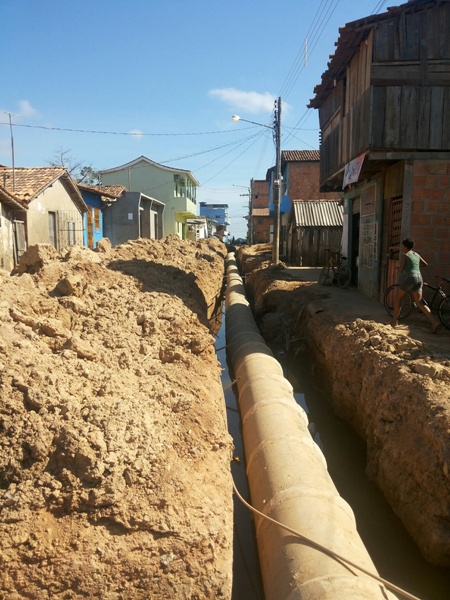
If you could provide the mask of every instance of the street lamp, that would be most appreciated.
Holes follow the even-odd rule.
[[[281,96],[274,104],[274,122],[273,126],[266,125],[242,118],[236,115],[231,116],[233,121],[241,121],[268,128],[273,131],[274,140],[276,148],[276,174],[274,182],[274,230],[272,256],[272,263],[278,266],[279,262],[280,228],[280,213],[281,191],[281,106]]]

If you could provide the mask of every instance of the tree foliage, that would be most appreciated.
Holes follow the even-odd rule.
[[[85,185],[101,185],[101,176],[99,171],[94,169],[91,165],[83,165],[83,161],[76,160],[72,155],[70,149],[59,147],[51,160],[47,161],[50,166],[64,167],[75,182]]]

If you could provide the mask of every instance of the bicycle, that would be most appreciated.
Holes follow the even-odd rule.
[[[329,249],[325,249],[330,255],[326,265],[322,269],[317,282],[321,285],[327,285],[325,284],[338,285],[342,288],[348,288],[351,282],[351,269],[347,265],[343,265],[341,261],[347,258],[339,254],[341,252],[333,252]],[[336,256],[336,261],[333,260],[333,256]]]
[[[443,284],[450,284],[450,279],[442,276],[436,276],[437,286],[432,285],[426,282],[423,283],[423,287],[432,290],[434,293],[430,302],[428,302],[422,297],[422,302],[432,310],[437,311],[441,323],[448,329],[450,329],[450,298],[443,289]],[[409,315],[414,307],[418,308],[412,296],[411,292],[407,292],[402,300],[400,308],[399,319],[404,319]],[[387,312],[391,317],[393,314],[394,302],[396,291],[399,287],[397,283],[388,287],[384,295],[384,305]]]

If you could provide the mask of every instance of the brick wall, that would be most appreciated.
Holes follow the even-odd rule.
[[[437,275],[443,275],[450,278],[450,161],[436,161],[424,160],[414,162],[413,169],[413,189],[410,228],[410,235],[415,241],[415,249],[429,263],[429,267],[423,271],[424,278],[429,279]]]
[[[266,208],[269,206],[268,183],[266,180],[254,180],[252,187],[252,208]]]
[[[269,216],[265,216],[261,217],[253,217],[253,244],[270,243],[270,228],[274,223],[274,218]]]
[[[327,199],[339,199],[339,193],[328,193],[320,192],[320,161],[312,161],[310,162],[290,162],[288,165],[288,188],[287,193],[290,197],[291,201],[300,199],[302,200]]]

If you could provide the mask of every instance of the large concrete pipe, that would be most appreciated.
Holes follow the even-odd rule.
[[[341,498],[328,473],[324,456],[309,434],[307,415],[295,401],[291,385],[284,377],[281,367],[266,345],[255,323],[233,255],[229,254],[227,262],[226,328],[228,354],[237,384],[249,486],[252,504],[259,511],[356,564],[367,572],[378,574],[357,532],[354,515],[348,504]],[[292,600],[297,599],[320,600],[379,599],[396,598],[376,580],[313,547],[297,536],[257,514],[255,521],[258,548],[266,600]]]

